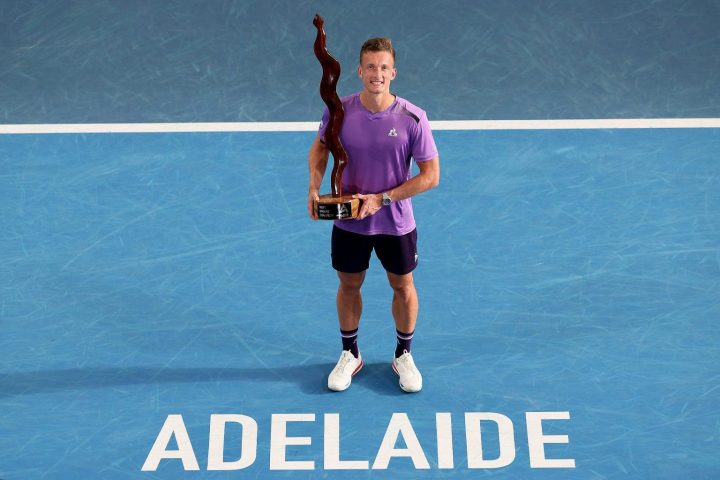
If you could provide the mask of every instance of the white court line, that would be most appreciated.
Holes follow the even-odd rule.
[[[0,134],[120,133],[177,133],[208,132],[308,132],[317,131],[319,122],[210,122],[206,123],[118,123],[96,124],[16,124],[0,125]],[[650,118],[646,119],[567,119],[545,120],[476,120],[430,121],[433,130],[556,130],[598,129],[709,128],[720,128],[720,118]]]

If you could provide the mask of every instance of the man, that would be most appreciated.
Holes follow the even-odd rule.
[[[374,38],[365,42],[360,51],[360,64],[357,71],[363,85],[361,92],[342,99],[344,110],[344,122],[340,137],[350,159],[342,178],[343,193],[352,193],[363,201],[357,220],[336,220],[332,235],[332,263],[339,277],[337,307],[343,348],[339,361],[328,377],[328,389],[341,392],[350,386],[352,377],[362,368],[363,363],[357,344],[358,328],[362,311],[361,288],[373,249],[386,271],[388,280],[393,291],[392,310],[397,332],[397,345],[392,365],[399,378],[400,387],[407,392],[418,392],[422,387],[422,379],[411,354],[411,345],[418,313],[418,300],[412,273],[418,263],[416,227],[410,198],[439,184],[439,157],[425,112],[390,92],[390,83],[396,76],[394,48],[389,38]],[[329,151],[323,140],[330,113],[326,108],[318,134],[310,149],[308,209],[311,218],[317,219],[314,206],[319,199],[319,189],[327,166]],[[415,160],[420,173],[411,178],[411,158]]]

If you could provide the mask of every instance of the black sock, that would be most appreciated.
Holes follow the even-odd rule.
[[[395,352],[395,359],[401,356],[406,352],[404,351],[411,352],[411,346],[414,333],[414,329],[411,333],[406,333],[396,330],[397,338],[397,344]]]
[[[352,353],[355,358],[359,358],[359,351],[357,343],[358,329],[351,330],[347,331],[341,329],[341,333],[343,348],[343,350],[348,350]]]

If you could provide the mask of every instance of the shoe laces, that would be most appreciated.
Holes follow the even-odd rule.
[[[414,362],[412,357],[407,350],[403,350],[403,355],[397,358],[397,363],[403,367],[406,368],[414,368]]]
[[[336,368],[338,373],[343,373],[345,369],[354,357],[350,351],[346,350],[342,352],[340,359]]]

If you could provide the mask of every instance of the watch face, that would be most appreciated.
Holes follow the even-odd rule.
[[[388,206],[386,205],[390,205],[391,201],[391,198],[386,194],[384,194],[382,200],[383,205]]]

